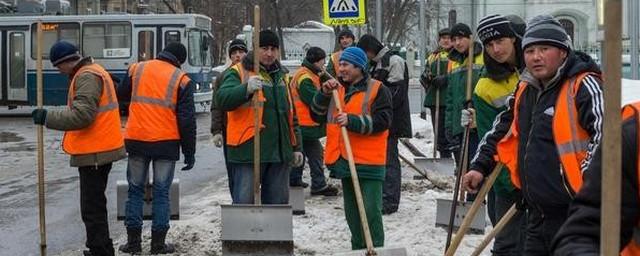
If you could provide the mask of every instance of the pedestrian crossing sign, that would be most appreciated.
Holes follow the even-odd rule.
[[[323,19],[324,23],[331,26],[346,25],[361,25],[366,23],[366,9],[365,0],[323,0]]]

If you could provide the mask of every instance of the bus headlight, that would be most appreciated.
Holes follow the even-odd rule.
[[[213,85],[210,81],[209,83],[209,85],[208,89],[213,89]]]
[[[196,91],[199,91],[201,87],[199,83],[196,83]]]

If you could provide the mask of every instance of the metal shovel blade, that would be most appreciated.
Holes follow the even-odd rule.
[[[170,219],[174,220],[178,220],[180,217],[180,200],[180,191],[179,193],[180,183],[178,178],[174,178],[171,185],[169,192],[170,215]],[[117,180],[117,220],[124,220],[126,217],[126,201],[128,197],[128,182],[125,180]],[[152,183],[147,185],[145,195],[143,206],[143,220],[152,220],[152,202],[153,198],[149,196],[152,195]]]
[[[404,256],[408,255],[407,252],[406,248],[387,248],[381,247],[379,248],[375,248],[376,255],[379,256]],[[334,254],[334,255],[343,256],[366,256],[367,251],[366,249],[364,250],[357,250],[349,252],[341,253]]]
[[[448,199],[437,199],[437,204],[436,227],[442,227],[447,228],[449,224],[449,219],[450,217],[452,200]],[[487,225],[486,216],[486,204],[483,203],[481,206],[472,222],[468,232],[474,234],[484,234]],[[454,231],[458,230],[458,229],[470,208],[471,208],[472,202],[455,202],[459,205],[456,206],[456,213],[454,219]]]
[[[222,230],[221,235],[222,246],[223,255],[293,255],[293,236],[292,209],[291,205],[268,205],[236,204],[234,205],[221,205]]]
[[[456,164],[454,158],[432,158],[415,156],[414,159],[415,164],[423,169],[434,171],[440,174],[447,175],[454,175],[455,171]]]

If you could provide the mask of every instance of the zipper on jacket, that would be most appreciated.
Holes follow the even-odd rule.
[[[564,172],[562,165],[561,163],[559,167],[560,171],[560,175],[562,179],[562,183],[567,193],[572,200],[574,199],[574,195],[573,194],[567,185],[567,181],[565,177]]]
[[[539,99],[542,95],[543,91],[541,89],[540,92],[537,92],[531,113],[531,117],[529,121],[530,123],[530,128],[529,133],[525,147],[524,163],[525,162],[527,162],[528,154],[529,151],[528,148],[530,144],[532,134],[534,129],[533,129],[535,124],[535,120],[533,117],[533,112],[534,114],[539,100]],[[522,176],[524,181],[524,185],[526,188],[528,198],[532,198],[530,194],[529,185],[526,174],[522,173]],[[532,202],[528,202],[532,204],[534,203]],[[521,107],[519,106],[514,106],[517,107]]]

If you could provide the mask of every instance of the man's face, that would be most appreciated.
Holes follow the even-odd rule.
[[[56,67],[62,74],[71,75],[75,66],[76,62],[74,61],[65,61],[65,62],[58,64]]]
[[[438,43],[440,47],[444,49],[448,49],[451,48],[451,37],[448,35],[444,35],[440,37]]]
[[[323,70],[325,64],[325,60],[324,58],[312,64],[314,65],[314,66],[320,70]]]
[[[235,50],[231,52],[230,57],[231,60],[234,65],[238,63],[245,57],[247,53],[245,51],[241,50]]]
[[[468,37],[460,36],[453,36],[452,39],[452,43],[455,50],[461,53],[465,53],[469,48],[470,44],[470,40]]]
[[[507,37],[504,37],[489,41],[484,47],[489,56],[497,62],[500,63],[506,63],[511,57],[515,55],[515,48],[514,44],[515,42],[515,38]]]
[[[339,69],[340,77],[343,81],[348,83],[351,84],[358,81],[363,77],[362,73],[363,71],[352,64],[348,62],[344,61],[340,61],[339,64]]]
[[[546,45],[535,45],[525,48],[524,55],[526,67],[533,76],[535,78],[545,82],[551,79],[557,72],[557,71],[567,57],[567,52],[557,47]]]
[[[348,36],[342,36],[339,38],[339,42],[340,44],[342,49],[344,49],[352,45],[354,41],[354,39]]]
[[[262,65],[269,66],[273,65],[277,59],[279,55],[279,48],[271,46],[263,46],[265,47],[260,47],[259,56],[259,60]]]

